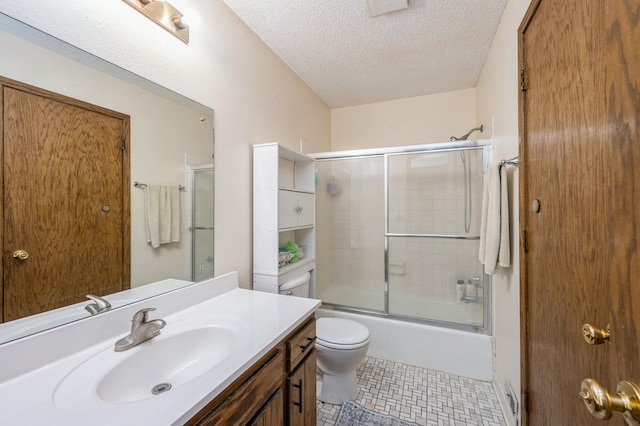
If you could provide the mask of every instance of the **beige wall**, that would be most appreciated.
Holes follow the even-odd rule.
[[[458,91],[401,99],[358,106],[333,109],[331,113],[331,149],[335,151],[448,141],[452,135],[461,136],[473,127],[477,127],[480,123],[476,121],[476,89],[467,89]],[[477,132],[473,137],[480,137]]]
[[[512,0],[508,2],[477,86],[477,116],[479,121],[489,125],[488,134],[494,136],[494,162],[513,157],[518,154],[518,95],[517,29],[531,0]],[[509,166],[509,187],[511,226],[512,268],[500,270],[493,276],[493,332],[495,339],[494,381],[497,388],[497,392],[506,413],[504,385],[506,379],[510,382],[516,394],[520,396],[520,334],[519,271],[518,170]],[[515,425],[515,420],[507,416],[510,425]]]
[[[2,2],[0,11],[194,100],[215,110],[215,155],[216,173],[215,196],[216,200],[215,219],[215,274],[237,270],[242,287],[251,287],[251,143],[277,141],[289,148],[297,150],[302,139],[305,152],[330,150],[330,112],[328,107],[252,32],[219,0],[178,0],[171,2],[191,19],[191,42],[186,45],[149,21],[122,1],[79,2],[75,0],[59,0],[55,2],[26,0],[19,2]],[[198,25],[199,20],[207,25]]]

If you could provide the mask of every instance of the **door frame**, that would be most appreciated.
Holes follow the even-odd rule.
[[[526,231],[528,207],[524,201],[528,199],[527,184],[528,176],[526,172],[528,163],[525,114],[526,108],[526,78],[524,58],[524,35],[530,23],[542,0],[532,0],[518,29],[518,74],[519,106],[518,110],[519,152],[519,162],[521,173],[519,179],[519,223],[521,224],[519,241],[520,271],[520,348],[521,370],[521,425],[529,425],[528,410],[529,364],[528,343],[529,339],[528,326],[528,294],[529,286],[527,272],[526,247]]]
[[[117,119],[121,120],[123,124],[122,147],[122,195],[123,199],[122,212],[122,218],[123,230],[122,235],[123,247],[122,270],[122,290],[130,289],[131,285],[131,204],[130,161],[130,116],[126,114],[95,105],[87,102],[1,76],[0,77],[0,117],[4,117],[4,87],[8,87],[50,99],[57,102],[63,103]],[[0,243],[2,251],[0,258],[0,271],[4,271],[5,261],[5,249],[3,245],[4,237],[4,210],[0,207]],[[4,160],[4,120],[0,118],[0,160]],[[1,184],[4,180],[4,165],[0,164],[0,200],[4,199],[4,185]],[[0,301],[4,301],[4,277],[0,277]],[[0,324],[4,315],[4,303],[0,303]]]

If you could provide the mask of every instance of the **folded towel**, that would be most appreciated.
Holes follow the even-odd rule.
[[[145,192],[145,199],[146,231],[147,240],[154,249],[163,244],[180,241],[180,196],[178,186],[156,185],[147,185]]]
[[[480,232],[479,261],[485,265],[485,272],[491,276],[495,273],[497,266],[510,267],[509,226],[509,213],[506,168],[496,165],[489,168],[485,173],[483,179],[483,194],[481,228]]]

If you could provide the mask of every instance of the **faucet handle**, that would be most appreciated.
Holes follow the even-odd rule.
[[[85,296],[92,301],[89,305],[85,306],[85,309],[93,315],[109,310],[112,306],[108,301],[101,297],[90,294]]]
[[[140,317],[144,320],[142,321],[146,321],[148,317],[148,312],[157,310],[155,309],[157,308],[150,307],[152,308],[145,308],[138,311],[134,315],[134,319]]]
[[[147,322],[148,320],[148,312],[156,310],[156,308],[145,308],[136,312],[133,317],[132,322],[132,329],[134,329],[138,327],[142,324]]]

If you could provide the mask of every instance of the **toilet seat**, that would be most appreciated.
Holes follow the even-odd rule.
[[[321,318],[316,321],[316,335],[317,337],[316,344],[332,349],[343,350],[357,349],[368,345],[370,338],[369,330],[363,325],[355,321],[339,318]]]

